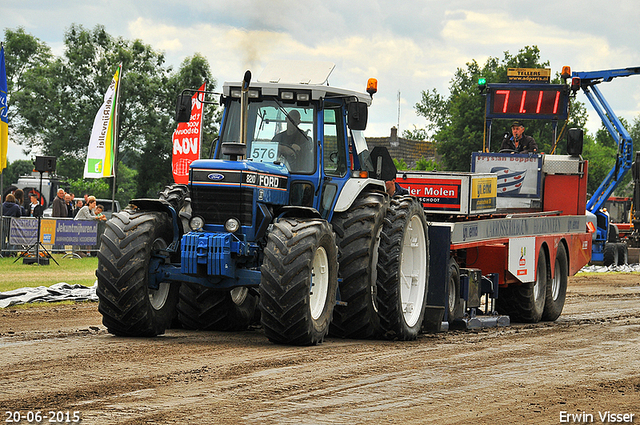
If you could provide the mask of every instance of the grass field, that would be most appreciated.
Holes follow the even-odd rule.
[[[62,258],[62,255],[53,255],[53,258],[60,264],[58,265],[51,259],[49,265],[40,265],[34,264],[28,265],[24,265],[21,258],[16,261],[16,257],[0,258],[0,293],[18,288],[27,287],[50,286],[57,283],[64,282],[71,284],[80,284],[86,286],[92,286],[96,279],[95,272],[98,262],[97,257],[88,257],[80,259],[68,258]]]

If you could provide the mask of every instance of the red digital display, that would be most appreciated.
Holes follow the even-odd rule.
[[[534,114],[553,115],[557,114],[561,95],[561,90],[550,91],[538,90],[496,90],[494,96],[493,113],[514,114]]]
[[[560,85],[549,85],[545,86],[541,85],[530,85],[526,87],[509,87],[509,84],[502,84],[493,87],[490,93],[490,101],[488,113],[488,117],[498,118],[503,117],[543,118],[566,119],[568,99],[568,92],[564,86]]]

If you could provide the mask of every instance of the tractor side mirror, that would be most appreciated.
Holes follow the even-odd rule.
[[[176,113],[176,121],[179,123],[189,122],[190,120],[191,114],[192,98],[191,94],[182,94],[178,96],[177,100]]]
[[[583,129],[576,128],[572,128],[568,130],[567,143],[567,154],[574,156],[578,156],[582,154],[583,148],[583,133],[584,135]]]
[[[347,113],[348,111],[348,125],[350,129],[355,130],[365,130],[366,128],[368,116],[368,105],[364,102],[351,102],[348,105]]]

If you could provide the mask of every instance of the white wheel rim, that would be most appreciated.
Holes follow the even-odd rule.
[[[165,282],[161,282],[157,290],[152,290],[154,289],[149,288],[149,296],[150,302],[152,306],[155,310],[160,310],[164,305],[167,300],[170,289],[170,284]]]
[[[554,277],[552,281],[552,298],[554,301],[558,299],[559,294],[560,290],[561,278],[562,278],[561,274],[562,272],[560,262],[557,258],[555,264],[555,268]]]
[[[453,314],[456,303],[456,282],[452,275],[450,277],[449,281],[448,294],[449,312]],[[449,321],[453,318],[449,317]]]
[[[248,288],[246,287],[236,287],[238,288],[234,288],[230,291],[230,295],[232,300],[236,305],[240,305],[246,300],[248,293]]]
[[[157,290],[151,289],[153,288],[148,288],[148,294],[151,306],[155,310],[160,310],[165,304],[168,298],[171,287],[170,283],[165,282],[161,282]],[[153,242],[151,252],[155,252],[166,249],[167,245],[163,239],[159,238]]]
[[[319,319],[324,310],[328,293],[329,281],[329,263],[327,253],[323,247],[319,247],[314,256],[311,274],[310,303],[310,307],[312,319],[315,320]]]
[[[418,216],[413,216],[407,226],[403,239],[403,247],[400,258],[400,299],[402,304],[403,316],[406,323],[410,328],[416,325],[420,317],[426,287],[427,271],[427,263],[426,241],[423,223]]]

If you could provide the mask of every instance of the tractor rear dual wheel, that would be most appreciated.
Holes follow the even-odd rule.
[[[347,212],[335,213],[332,223],[336,236],[339,253],[340,296],[345,305],[336,306],[330,330],[331,335],[344,338],[375,338],[381,331],[377,305],[377,267],[381,233],[389,201],[382,193],[363,193],[354,202]]]
[[[428,277],[429,253],[427,225],[422,206],[415,198],[405,196],[392,199],[390,207],[386,217],[381,236],[378,267],[378,308],[383,336],[388,339],[413,340],[417,338],[422,325],[425,309]]]
[[[257,296],[251,293],[247,287],[240,287],[229,290],[216,290],[192,283],[182,283],[179,294],[179,301],[177,306],[179,323],[185,328],[212,331],[239,331],[246,330],[251,323],[254,316],[257,304]]]
[[[189,231],[189,221],[191,218],[192,212],[190,200],[190,194],[188,186],[183,184],[173,184],[165,187],[159,194],[159,199],[168,201],[176,211],[183,226],[183,230],[185,233]]]

